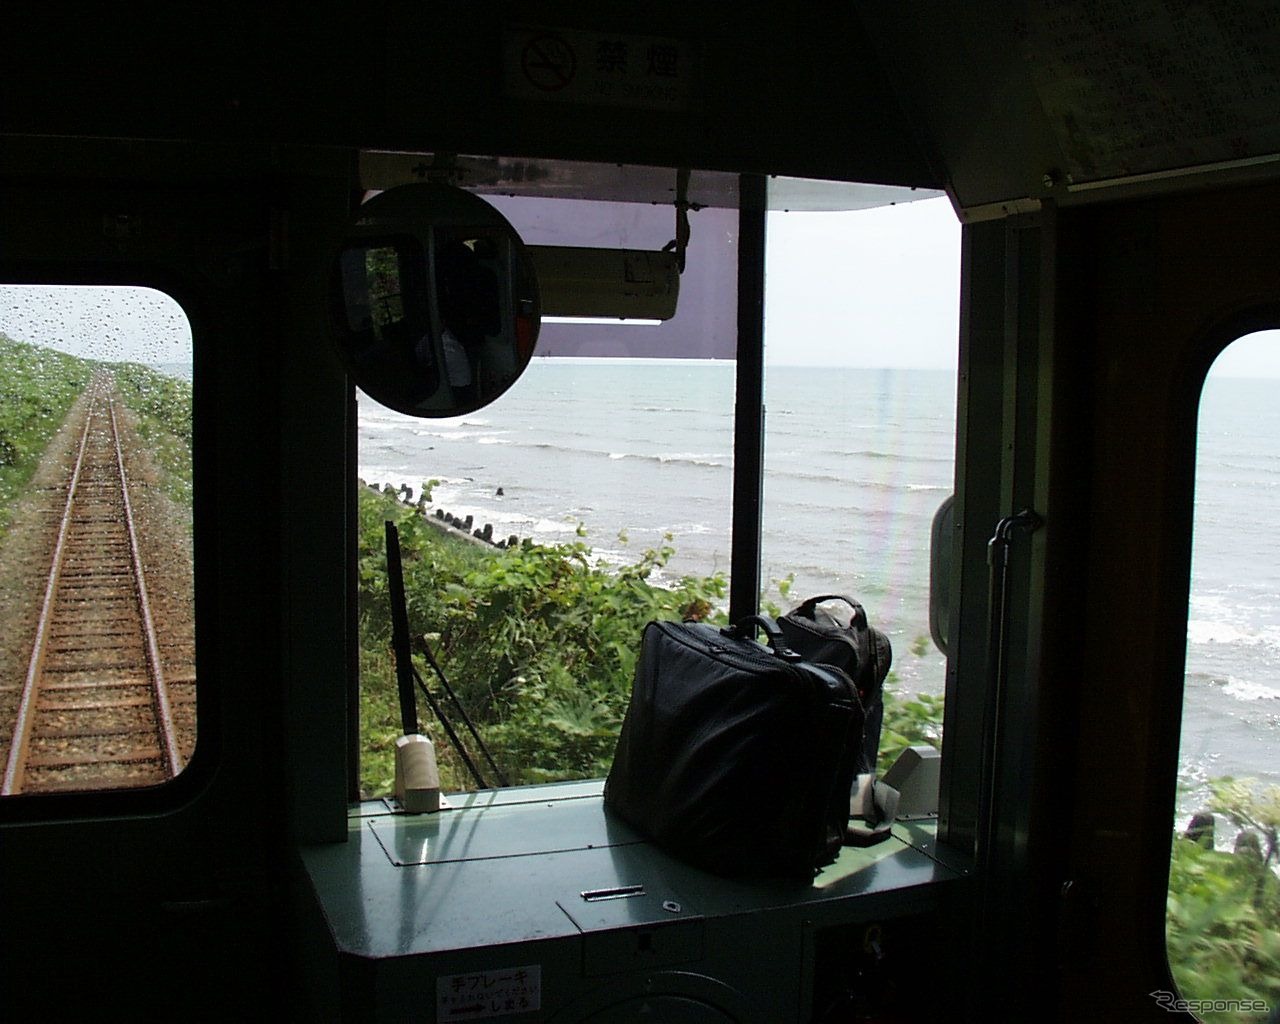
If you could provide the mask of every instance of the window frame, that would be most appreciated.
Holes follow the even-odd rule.
[[[0,260],[0,283],[13,285],[151,289],[167,296],[183,311],[192,333],[192,530],[196,697],[194,746],[183,770],[166,782],[146,786],[46,793],[19,793],[0,798],[0,824],[108,817],[113,818],[168,813],[187,803],[208,786],[216,772],[221,753],[219,698],[214,662],[217,630],[213,617],[210,574],[201,567],[215,564],[213,550],[217,525],[208,493],[214,467],[212,388],[205,386],[215,348],[207,342],[206,297],[198,282],[170,264],[153,262],[113,263],[79,259],[51,262],[16,259]]]
[[[1199,470],[1199,447],[1201,408],[1205,387],[1214,363],[1232,344],[1252,334],[1267,331],[1280,331],[1280,301],[1251,303],[1209,323],[1193,334],[1174,391],[1174,401],[1178,408],[1194,410],[1194,414],[1187,417],[1188,427],[1183,445],[1185,476],[1189,476],[1190,509],[1185,539],[1185,623],[1191,620],[1193,552],[1196,508],[1195,487]],[[1159,925],[1160,959],[1170,992],[1183,999],[1168,954],[1168,910],[1169,880],[1176,836],[1177,801],[1182,745],[1182,728],[1186,705],[1186,675],[1189,641],[1184,631],[1178,642],[1179,668],[1176,691],[1170,693],[1169,707],[1162,717],[1171,754],[1165,759],[1160,772],[1169,800],[1166,808],[1157,809],[1152,815],[1167,819],[1164,843],[1159,854],[1161,870],[1154,873],[1159,881]],[[1219,998],[1230,999],[1234,994],[1225,993]],[[1151,903],[1157,902],[1153,893]]]

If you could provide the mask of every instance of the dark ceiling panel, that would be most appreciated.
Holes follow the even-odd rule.
[[[1258,176],[1280,174],[1280,10],[1272,0],[1087,0],[1022,0],[963,5],[937,0],[914,4],[911,17],[903,16],[901,5],[878,0],[859,8],[887,66],[895,76],[903,105],[942,168],[959,205],[969,210],[1031,198],[1070,203],[1105,195],[1112,186],[1160,190],[1207,173]]]

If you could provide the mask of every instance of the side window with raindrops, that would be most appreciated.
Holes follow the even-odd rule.
[[[0,762],[3,796],[142,788],[160,785],[180,773],[191,758],[196,736],[192,531],[192,341],[189,321],[173,298],[148,288],[0,285],[0,622]]]

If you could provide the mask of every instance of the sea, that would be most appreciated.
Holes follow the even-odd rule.
[[[735,366],[726,361],[537,358],[508,393],[483,410],[455,419],[427,420],[399,416],[359,394],[360,477],[369,483],[411,487],[416,501],[424,482],[435,479],[431,506],[493,527],[494,537],[516,536],[546,543],[583,541],[603,564],[622,564],[665,544],[676,551],[658,579],[729,571]],[[763,598],[785,609],[814,594],[851,594],[864,604],[873,623],[891,636],[898,692],[937,694],[944,689],[945,661],[929,637],[929,526],[953,486],[956,379],[948,370],[770,367],[766,369],[762,561]],[[1215,378],[1208,382],[1202,403],[1192,597],[1189,612],[1179,808],[1184,818],[1205,800],[1205,780],[1230,774],[1280,784],[1280,495],[1280,381]]]

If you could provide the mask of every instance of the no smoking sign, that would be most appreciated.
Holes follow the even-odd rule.
[[[623,33],[605,33],[549,26],[508,26],[503,33],[504,92],[511,97],[527,101],[628,107],[678,111],[690,109],[691,83],[696,75],[696,52],[689,40]]]
[[[577,59],[573,48],[560,36],[545,33],[528,40],[521,53],[521,68],[524,76],[533,87],[545,92],[558,92],[571,84],[577,71]]]

